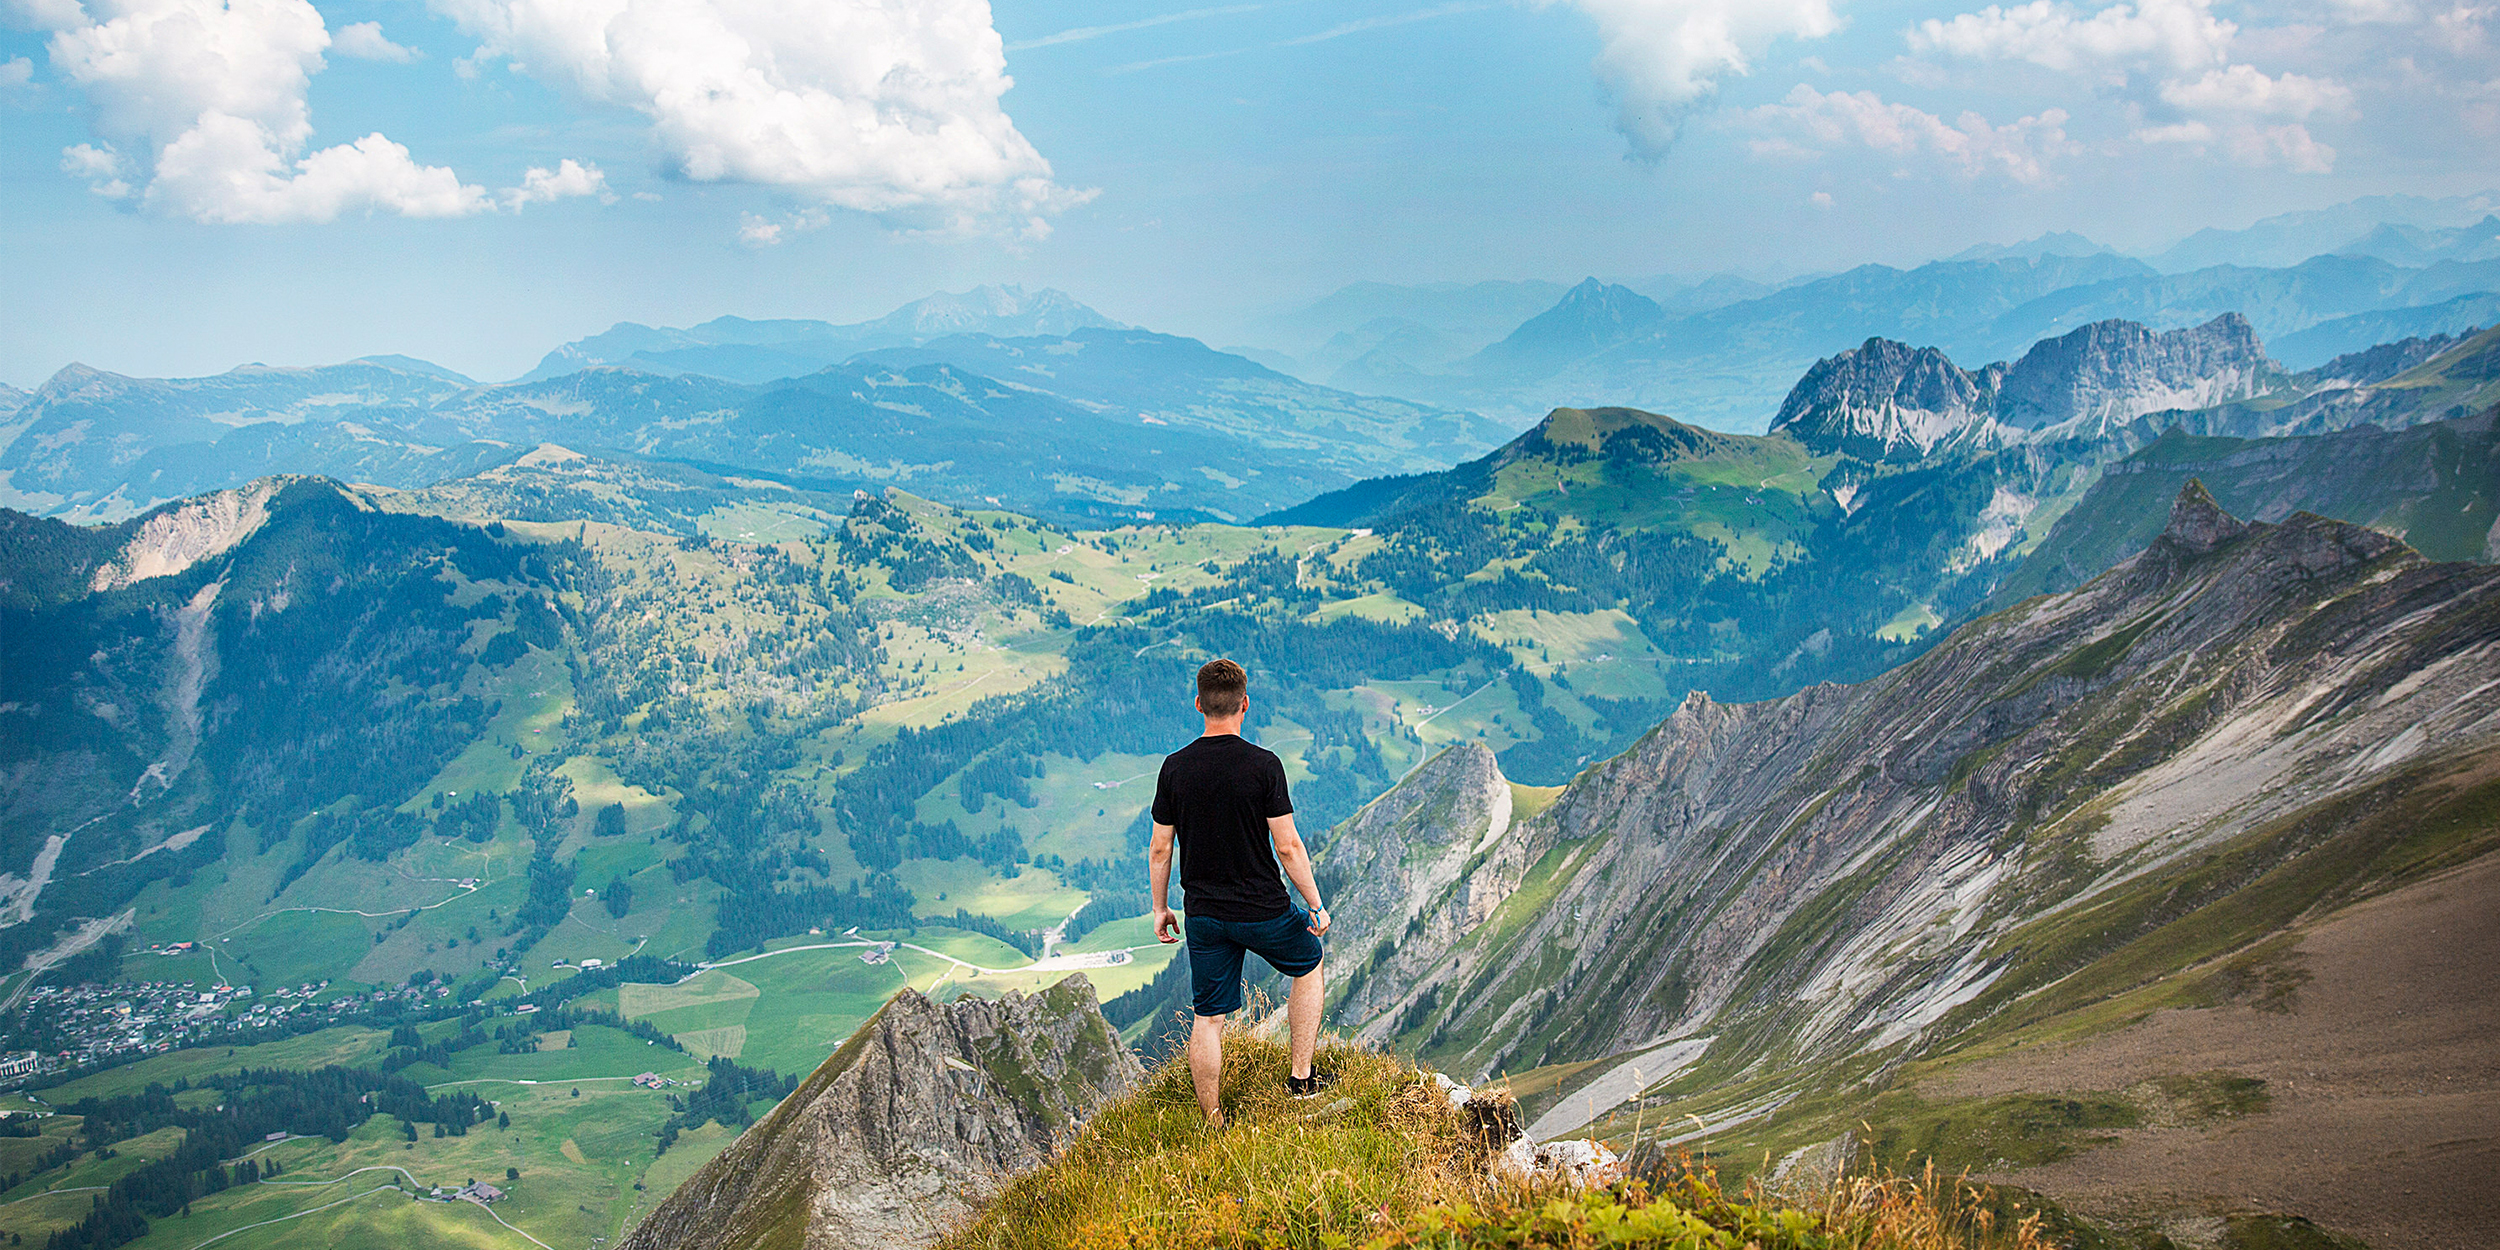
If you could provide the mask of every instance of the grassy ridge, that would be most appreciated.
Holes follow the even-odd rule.
[[[1336,1044],[1322,1049],[1319,1065],[1341,1074],[1330,1098],[1295,1102],[1284,1093],[1285,1047],[1236,1028],[1227,1034],[1223,1083],[1228,1128],[1210,1132],[1198,1111],[1184,1059],[1153,1070],[1144,1088],[1105,1107],[1061,1157],[1018,1180],[939,1245],[939,1250],[1197,1250],[1204,1247],[1333,1250],[1612,1247],[1634,1250],[1974,1250],[1978,1247],[2042,1248],[2039,1218],[2001,1220],[1988,1194],[1949,1180],[1884,1178],[1843,1184],[1800,1208],[1755,1191],[1727,1194],[1712,1173],[1680,1155],[1635,1179],[1579,1194],[1555,1182],[1526,1182],[1491,1171],[1487,1147],[1423,1071],[1389,1054]]]

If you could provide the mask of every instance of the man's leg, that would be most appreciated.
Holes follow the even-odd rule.
[[[1209,1123],[1220,1127],[1223,1119],[1219,1100],[1222,1060],[1222,1032],[1226,1017],[1198,1015],[1194,1019],[1193,1029],[1188,1045],[1189,1064],[1198,1101]]]
[[[1324,964],[1304,975],[1292,979],[1288,1003],[1288,1020],[1290,1035],[1291,1075],[1299,1080],[1311,1075],[1319,1028],[1324,986]]]

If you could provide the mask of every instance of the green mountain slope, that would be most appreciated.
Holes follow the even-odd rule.
[[[2234,514],[2272,522],[2306,511],[2390,532],[2432,559],[2491,561],[2500,555],[2491,538],[2500,510],[2500,408],[2473,417],[2416,426],[2391,433],[2372,426],[2325,435],[2272,439],[2197,438],[2173,427],[2150,445],[2110,467],[2057,523],[2032,557],[1998,589],[1993,602],[2001,606],[2033,594],[2071,589],[2140,550],[2159,532],[2160,506],[2192,479],[2200,481]]]
[[[2017,1038],[2093,1036],[2157,1005],[2269,992],[2268,963],[2294,925],[2480,858],[2494,847],[2491,649],[2500,643],[2500,574],[2485,566],[2430,563],[2384,535],[2300,513],[2275,526],[2233,521],[2192,484],[2149,550],[2081,588],[1981,619],[1883,679],[1746,705],[1695,697],[1631,750],[1588,771],[1531,815],[1508,803],[1489,761],[1447,758],[1333,833],[1321,864],[1403,863],[1419,892],[1342,920],[1333,1008],[1344,1026],[1467,1073],[1603,1060],[1543,1097],[1539,1133],[1563,1133],[1646,1090],[1645,1116],[1698,1120],[1710,1138],[1778,1152],[1917,1112],[1912,1073]]]

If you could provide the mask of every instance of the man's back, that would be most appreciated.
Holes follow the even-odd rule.
[[[1288,910],[1289,902],[1270,843],[1267,819],[1292,813],[1284,769],[1276,755],[1234,734],[1205,735],[1164,759],[1151,815],[1155,823],[1174,827],[1179,848],[1184,904],[1189,913],[1227,921],[1270,920]]]

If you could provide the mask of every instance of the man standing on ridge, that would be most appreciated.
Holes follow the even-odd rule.
[[[1307,1099],[1332,1083],[1333,1076],[1313,1068],[1323,994],[1322,943],[1330,921],[1316,885],[1311,858],[1295,828],[1286,777],[1279,757],[1239,736],[1248,707],[1246,671],[1230,659],[1216,659],[1198,670],[1196,706],[1204,719],[1203,736],[1163,760],[1153,804],[1150,878],[1157,938],[1166,945],[1180,940],[1183,923],[1167,905],[1174,846],[1179,845],[1195,1020],[1187,1051],[1196,1094],[1211,1126],[1223,1125],[1219,1094],[1224,1019],[1243,1005],[1242,971],[1244,952],[1256,952],[1292,982],[1288,1003],[1291,1067],[1286,1087],[1292,1096]],[[1290,901],[1278,867],[1310,904],[1307,912]]]

